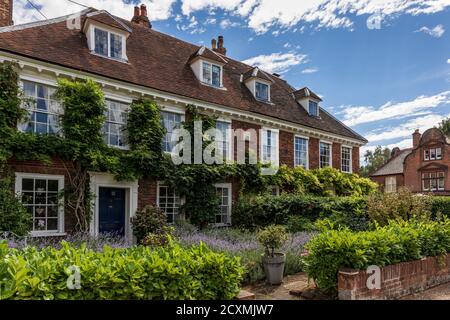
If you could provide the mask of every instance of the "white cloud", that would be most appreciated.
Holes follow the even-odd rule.
[[[425,27],[422,27],[414,32],[422,32],[436,38],[440,38],[445,32],[445,30],[442,24],[440,24],[438,25],[432,29],[429,28],[424,26]]]
[[[283,47],[286,48],[290,48],[292,45],[288,42],[284,44]]]
[[[449,60],[448,58],[447,63],[450,64],[450,59]]]
[[[121,0],[76,0],[80,3],[98,9],[102,9],[107,11],[114,15],[130,20],[133,16],[135,3],[125,3]],[[78,12],[84,9],[83,7],[67,1],[43,0],[33,0],[33,2],[36,6],[40,7],[43,14],[48,18],[53,18]],[[147,5],[148,14],[151,21],[164,20],[172,16],[172,7],[176,0],[143,0],[139,2]],[[29,3],[25,0],[14,0],[14,20],[15,24],[19,24],[44,19],[36,10],[29,8]]]
[[[226,29],[230,28],[231,27],[237,27],[241,24],[237,22],[233,22],[229,19],[225,19],[220,22],[220,27],[225,30]]]
[[[315,73],[319,71],[318,68],[307,68],[303,70],[300,72],[303,74],[310,74]]]
[[[337,114],[342,114],[344,123],[350,126],[382,120],[389,119],[393,119],[408,116],[426,111],[444,104],[450,104],[450,91],[446,91],[432,96],[420,96],[411,101],[401,102],[397,103],[390,101],[378,108],[371,106],[341,106],[341,111]]]
[[[259,33],[267,32],[269,28],[276,26],[290,28],[301,22],[306,23],[314,23],[320,28],[350,28],[354,25],[351,16],[371,15],[378,14],[384,17],[405,14],[415,15],[436,13],[445,10],[450,4],[450,0],[335,0],[311,0],[305,1],[288,0],[182,0],[182,13],[189,16],[193,11],[219,9],[247,18],[248,26]]]
[[[270,73],[277,73],[281,74],[289,71],[291,67],[301,64],[306,62],[307,55],[290,52],[291,53],[275,53],[268,55],[262,55],[250,58],[242,62],[250,65],[259,67],[263,70]]]
[[[205,20],[204,24],[216,24],[217,20],[218,19],[214,18],[209,17]]]
[[[438,125],[443,119],[450,117],[450,114],[445,116],[436,114],[431,114],[429,115],[415,118],[409,121],[400,124],[394,128],[382,129],[375,130],[365,135],[366,139],[370,142],[374,142],[409,137],[417,128],[422,132],[428,129]]]

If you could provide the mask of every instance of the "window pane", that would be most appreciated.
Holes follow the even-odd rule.
[[[159,191],[158,206],[166,215],[168,224],[175,222],[177,215],[178,217],[181,202],[180,198],[173,188],[160,184],[159,187]]]
[[[111,33],[110,36],[110,47],[111,57],[114,58],[122,58],[122,37]]]
[[[342,162],[341,167],[342,165],[341,170],[344,172],[350,172],[351,170],[351,149],[346,147],[342,147],[342,151],[341,158]]]
[[[212,77],[211,72],[212,72],[211,68],[211,64],[203,62],[203,81],[206,83],[211,84],[212,82]]]
[[[320,167],[322,168],[327,167],[331,165],[331,145],[327,143],[322,143],[321,141],[320,146]]]
[[[309,114],[314,116],[318,116],[318,106],[317,102],[311,101],[309,101]]]
[[[267,101],[269,100],[268,93],[268,86],[269,85],[258,82],[256,82],[256,98],[259,100]]]
[[[212,68],[212,85],[218,87],[220,87],[220,81],[221,75],[220,77],[221,69],[219,66],[213,65]]]
[[[297,166],[301,166],[305,168],[307,167],[307,156],[308,158],[307,152],[307,148],[308,140],[303,138],[297,137],[295,137],[295,165]]]
[[[96,28],[94,32],[95,34],[95,53],[105,56],[108,56],[108,32],[101,30]]]
[[[162,120],[164,126],[167,132],[162,143],[162,145],[163,151],[167,152],[171,152],[173,148],[176,144],[176,142],[172,143],[171,144],[171,139],[173,131],[173,130],[181,124],[181,114],[174,113],[170,112],[165,111],[161,112]]]

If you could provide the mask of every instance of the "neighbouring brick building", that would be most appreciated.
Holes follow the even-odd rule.
[[[231,160],[236,159],[236,139],[227,133],[235,129],[251,130],[255,132],[258,157],[261,161],[310,168],[331,166],[346,172],[359,172],[359,149],[367,141],[324,110],[320,97],[306,87],[297,90],[278,76],[242,63],[227,56],[223,37],[212,41],[212,48],[190,44],[154,30],[147,16],[147,9],[144,5],[135,8],[134,17],[129,21],[113,16],[107,12],[90,8],[83,11],[77,16],[68,16],[22,25],[12,26],[12,0],[1,0],[0,32],[0,62],[11,61],[18,63],[21,86],[26,96],[34,98],[36,102],[30,106],[30,121],[19,125],[19,130],[41,134],[53,134],[58,132],[58,117],[61,111],[58,101],[53,99],[57,78],[93,79],[101,85],[105,94],[109,114],[103,132],[105,140],[111,147],[126,148],[122,136],[126,110],[133,100],[142,97],[154,100],[161,106],[165,126],[168,132],[163,142],[164,151],[171,151],[170,136],[172,129],[184,119],[186,106],[195,105],[201,112],[218,116],[217,126],[225,133],[222,152]],[[91,229],[93,235],[106,231],[120,231],[126,235],[130,234],[129,219],[139,207],[149,204],[161,206],[171,222],[177,216],[181,200],[178,195],[161,181],[141,181],[119,182],[107,173],[92,172],[90,178],[91,190],[95,195],[92,205],[94,214]],[[38,162],[9,161],[9,165],[16,174],[16,192],[45,197],[46,205],[34,200],[26,205],[34,219],[34,235],[60,235],[73,229],[73,219],[52,200],[68,181],[67,170],[55,158],[52,167]],[[216,216],[216,223],[230,224],[231,207],[238,194],[237,183],[225,181],[215,186],[222,199],[222,214]]]
[[[438,195],[450,195],[450,179],[448,169],[450,165],[450,138],[437,128],[433,128],[424,132],[423,135],[417,130],[413,133],[413,144],[412,148],[401,150],[398,147],[393,149],[391,159],[382,167],[371,175],[371,179],[381,185],[385,192],[394,192],[400,187],[408,187],[412,192],[423,193],[432,193]]]

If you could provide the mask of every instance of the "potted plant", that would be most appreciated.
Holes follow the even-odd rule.
[[[265,228],[258,232],[257,239],[265,248],[265,252],[262,257],[263,265],[267,281],[273,285],[277,285],[281,284],[283,279],[284,267],[286,259],[286,254],[279,252],[274,251],[280,248],[283,244],[288,238],[287,233],[285,227],[281,226],[272,225]]]

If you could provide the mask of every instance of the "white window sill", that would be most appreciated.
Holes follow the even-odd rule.
[[[115,58],[103,55],[96,53],[94,52],[96,51],[91,51],[91,54],[96,56],[99,57],[122,63],[129,64],[128,59],[126,58]]]
[[[220,90],[227,91],[226,87],[220,86],[218,87],[208,83],[201,81],[200,82],[201,84],[205,86]]]

